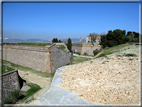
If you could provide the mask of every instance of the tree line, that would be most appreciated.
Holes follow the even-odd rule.
[[[114,30],[109,30],[107,34],[106,35],[102,35],[101,38],[100,46],[101,44],[103,48],[108,47],[112,47],[117,45],[124,44],[130,42],[139,42],[139,35],[141,34],[134,32],[128,31],[126,35],[126,30],[123,30],[118,29]]]
[[[56,39],[58,38],[53,38],[52,43],[61,43],[63,41]]]
[[[66,44],[69,51],[71,52],[72,50],[72,42],[70,38],[68,38],[67,43],[64,44]],[[61,43],[63,41],[56,39],[58,38],[53,38],[52,43]]]

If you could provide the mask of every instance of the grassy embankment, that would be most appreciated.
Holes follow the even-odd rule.
[[[11,62],[7,61],[7,63],[9,63],[13,66],[12,67],[20,70],[27,71],[31,72],[40,76],[49,78],[49,77],[53,78],[54,74],[55,73],[51,74],[48,74],[44,72],[35,70],[31,68],[26,67],[16,64],[15,64]],[[6,61],[2,61],[5,63]]]
[[[91,58],[84,57],[74,56],[73,57],[73,61],[71,61],[71,66],[73,64],[77,64],[82,62],[90,60]],[[69,65],[70,65],[70,63],[66,64]]]
[[[133,50],[140,47],[137,45],[136,45],[122,44],[117,46],[116,46],[104,49],[104,52],[102,53],[97,57],[95,58],[103,57],[107,57],[105,56],[112,54],[117,53],[120,54],[118,53],[124,54],[121,56],[136,56],[132,54],[134,53],[138,53]]]

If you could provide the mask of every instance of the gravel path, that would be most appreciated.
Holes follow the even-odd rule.
[[[34,98],[36,98],[27,104],[29,104],[35,102],[36,102],[37,99],[41,97],[45,92],[46,94],[46,92],[50,86],[52,79],[53,78],[48,78],[42,77],[31,72],[30,71],[26,71],[18,70],[18,72],[21,78],[25,80],[26,80],[27,83],[33,83],[39,85],[42,89],[38,91],[38,92],[35,96]]]

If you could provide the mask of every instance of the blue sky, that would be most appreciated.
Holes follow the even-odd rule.
[[[40,39],[51,40],[54,38],[62,39],[67,38],[80,38],[80,35],[82,39],[89,35],[89,33],[101,33],[105,32],[106,33],[110,30],[120,29],[122,30],[139,32],[139,3],[3,3],[3,38],[7,37],[12,39],[14,34],[14,38],[21,39]]]

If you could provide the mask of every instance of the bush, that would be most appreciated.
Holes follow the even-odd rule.
[[[9,97],[7,97],[3,99],[3,103],[6,104],[11,104],[11,98]]]
[[[109,48],[109,47],[105,47],[104,50],[110,49]]]
[[[88,55],[86,52],[82,55]]]
[[[74,53],[80,55],[80,52],[76,52]]]
[[[15,90],[11,92],[11,94],[12,102],[15,103],[18,99],[18,98],[20,95],[20,90]]]
[[[94,56],[98,54],[98,53],[101,51],[97,49],[93,51],[94,55]]]

